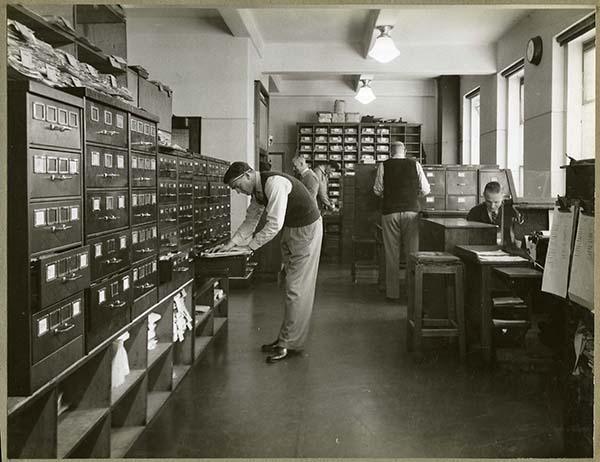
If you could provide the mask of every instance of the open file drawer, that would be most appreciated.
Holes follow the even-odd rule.
[[[207,276],[228,271],[230,277],[246,277],[248,271],[249,261],[252,254],[250,253],[236,255],[220,256],[208,256],[211,254],[201,253],[195,257],[195,275],[202,274]]]

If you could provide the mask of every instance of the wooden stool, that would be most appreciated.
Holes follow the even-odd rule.
[[[459,257],[443,252],[415,252],[410,255],[408,263],[407,285],[408,293],[407,338],[407,347],[408,351],[414,350],[420,352],[422,344],[422,337],[459,337],[459,350],[461,361],[465,360],[466,352],[466,341],[463,294],[463,265]],[[442,274],[455,277],[452,285],[450,277],[446,277],[446,290],[448,306],[448,319],[423,319],[423,274]]]

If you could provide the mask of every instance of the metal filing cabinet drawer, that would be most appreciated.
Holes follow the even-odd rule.
[[[197,224],[203,224],[204,222],[202,207],[202,206],[196,203],[194,205],[194,222]]]
[[[128,155],[127,151],[122,151],[111,148],[98,147],[91,145],[86,145],[86,170],[85,174],[86,178],[86,188],[100,188],[109,187],[120,188],[128,186]]]
[[[86,349],[89,351],[130,322],[131,318],[130,308],[133,294],[131,272],[127,271],[116,275],[98,284],[94,285],[88,289],[88,294],[86,318]]]
[[[180,251],[182,252],[173,253],[165,255],[161,255],[159,259],[159,281],[160,285],[167,284],[172,288],[179,287],[189,280],[193,278],[193,263],[190,259],[189,255],[189,251]]]
[[[86,138],[88,142],[96,142],[126,148],[128,144],[127,119],[127,114],[123,111],[89,100],[86,103]]]
[[[194,174],[194,160],[185,158],[178,158],[178,178],[181,179],[191,180]]]
[[[161,253],[166,252],[176,252],[179,246],[178,235],[178,231],[176,227],[165,230],[159,230],[160,241],[159,241]]]
[[[131,243],[129,231],[123,231],[121,232],[112,234],[94,239],[88,240],[91,254],[91,275],[93,282],[105,277],[110,274],[120,271],[129,266],[131,261]]]
[[[161,230],[172,227],[177,225],[178,207],[177,205],[159,205],[159,226]]]
[[[194,199],[202,200],[203,199],[208,198],[209,195],[208,190],[209,186],[208,182],[201,180],[197,180],[194,184]]]
[[[81,198],[39,203],[32,203],[29,205],[30,227],[30,245],[31,253],[35,253],[63,247],[80,243],[82,237]]]
[[[45,150],[29,149],[28,154],[28,158],[29,162],[28,166],[30,186],[30,198],[41,198],[63,196],[71,196],[80,195],[81,191],[81,158],[80,154],[58,152]]]
[[[29,142],[33,145],[49,146],[80,150],[81,146],[81,135],[80,108],[32,94],[28,94],[27,99],[30,107],[29,130]]]
[[[147,225],[132,229],[132,257],[133,263],[158,253],[158,235],[157,224]]]
[[[86,234],[90,235],[126,227],[129,225],[129,195],[127,190],[121,190],[119,191],[88,191],[86,195]]]
[[[446,193],[449,195],[477,195],[477,170],[456,170],[446,169]]]
[[[421,210],[426,211],[438,211],[446,209],[446,200],[445,196],[441,196],[427,195],[429,196],[419,198],[420,203],[421,207]]]
[[[425,176],[429,183],[430,187],[430,194],[433,196],[441,196],[445,195],[446,174],[445,170],[441,169],[430,169],[426,167],[423,168]]]
[[[177,169],[178,159],[177,157],[163,154],[159,154],[158,159],[158,175],[159,179],[163,179],[168,180],[168,179],[175,180],[177,179]]]
[[[156,124],[133,116],[131,116],[130,119],[131,145],[131,149],[140,151],[156,153],[156,138],[157,134],[156,129]]]
[[[194,239],[194,231],[193,222],[188,224],[180,225],[179,228],[179,241],[182,246],[188,245],[193,243]]]
[[[37,305],[36,311],[68,297],[88,287],[90,282],[90,266],[89,247],[85,246],[55,254],[45,255],[31,261],[32,298],[33,304]]]
[[[133,191],[131,195],[132,219],[132,225],[154,222],[157,220],[157,199],[155,190],[151,190],[149,191]]]
[[[192,222],[194,217],[193,214],[193,205],[194,204],[191,203],[187,204],[180,204],[179,207],[179,212],[178,216],[179,222],[180,224],[190,222]]]
[[[197,176],[202,176],[206,175],[207,163],[205,159],[198,158],[194,158],[194,175]]]
[[[83,291],[72,296],[32,316],[31,331],[32,347],[32,364],[35,364],[55,352],[74,339],[83,335],[84,331],[84,302]],[[83,357],[83,347],[79,356]]]
[[[473,207],[477,204],[477,196],[473,195],[474,196],[447,196],[447,202],[446,206],[447,210],[469,211]]]
[[[137,299],[158,286],[158,259],[155,257],[143,261],[133,266],[132,271],[132,277],[134,289],[134,299]]]
[[[191,182],[178,182],[178,196],[179,202],[184,202],[189,203],[193,202],[194,190],[194,186]]]
[[[168,204],[177,203],[177,182],[170,180],[160,180],[158,185],[159,199],[159,204]]]
[[[131,183],[133,187],[156,187],[156,158],[152,156],[133,153],[131,155]]]

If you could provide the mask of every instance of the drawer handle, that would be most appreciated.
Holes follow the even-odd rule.
[[[119,308],[120,308],[126,305],[126,302],[124,301],[116,301],[118,302],[113,302],[107,306],[112,309]]]
[[[166,169],[164,169],[164,171],[169,172],[176,172],[177,170],[178,169],[168,168]]]
[[[141,249],[136,249],[136,252],[141,253],[146,253],[151,252],[154,250],[151,248],[145,248]]]
[[[169,222],[175,222],[178,220],[175,218],[167,218],[169,219],[165,219],[162,221]]]
[[[73,329],[76,326],[73,324],[67,324],[62,327],[58,327],[54,328],[52,332],[55,334],[60,334],[65,333]]]
[[[98,174],[98,176],[106,178],[109,178],[120,177],[120,174],[116,173],[101,173],[103,174]]]
[[[48,179],[51,181],[61,181],[73,179],[73,176],[63,175],[56,175],[52,174]]]
[[[133,179],[135,180],[133,181],[150,181],[153,179],[149,177],[137,177]]]
[[[73,227],[70,225],[62,225],[61,227],[55,226],[51,226],[46,229],[48,229],[52,232],[58,232],[65,231]]]
[[[189,267],[178,267],[173,270],[173,271],[178,272],[185,272],[189,270]]]
[[[186,242],[193,240],[193,237],[185,237],[180,239],[183,241]]]
[[[193,215],[181,215],[181,218],[193,218]]]
[[[80,275],[78,275],[72,274],[74,275],[66,276],[62,277],[61,280],[63,283],[72,282],[82,278],[84,276]]]
[[[137,285],[136,284],[136,288],[139,289],[150,289],[155,287],[155,285],[151,283],[143,283],[145,284]]]
[[[137,141],[139,142],[135,142],[131,143],[134,145],[138,145],[147,146],[155,144],[153,143],[155,142],[145,141]]]
[[[111,215],[109,216],[105,216],[98,218],[102,220],[109,221],[118,220],[118,217],[114,216],[115,215]]]
[[[458,183],[455,185],[460,186],[467,186],[467,183]]]
[[[72,127],[64,126],[51,123],[46,128],[53,131],[62,131],[60,132],[68,131],[72,130]]]
[[[165,247],[174,248],[178,246],[178,244],[174,243],[168,243],[170,244],[165,244]]]
[[[180,193],[180,196],[191,196],[194,194],[192,193]]]
[[[103,130],[97,131],[96,134],[101,135],[113,136],[119,133],[118,131],[106,130],[105,129]]]
[[[108,264],[117,264],[123,261],[122,259],[118,259],[115,257],[113,257],[113,258],[105,260],[105,263]]]
[[[134,214],[134,217],[149,217],[152,215],[149,213],[137,213],[139,214]]]

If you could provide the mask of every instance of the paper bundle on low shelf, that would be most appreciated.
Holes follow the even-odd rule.
[[[182,342],[185,337],[185,330],[192,330],[192,318],[185,305],[186,290],[183,290],[174,297],[173,302],[173,341],[177,341]]]
[[[147,350],[153,350],[158,343],[156,336],[156,325],[162,316],[160,314],[153,312],[148,317],[148,345]]]
[[[124,384],[126,376],[130,373],[130,370],[127,352],[123,343],[131,336],[128,332],[126,332],[118,337],[113,343],[113,349],[114,353],[112,361],[112,366],[111,373],[112,381],[111,380],[112,389]]]

